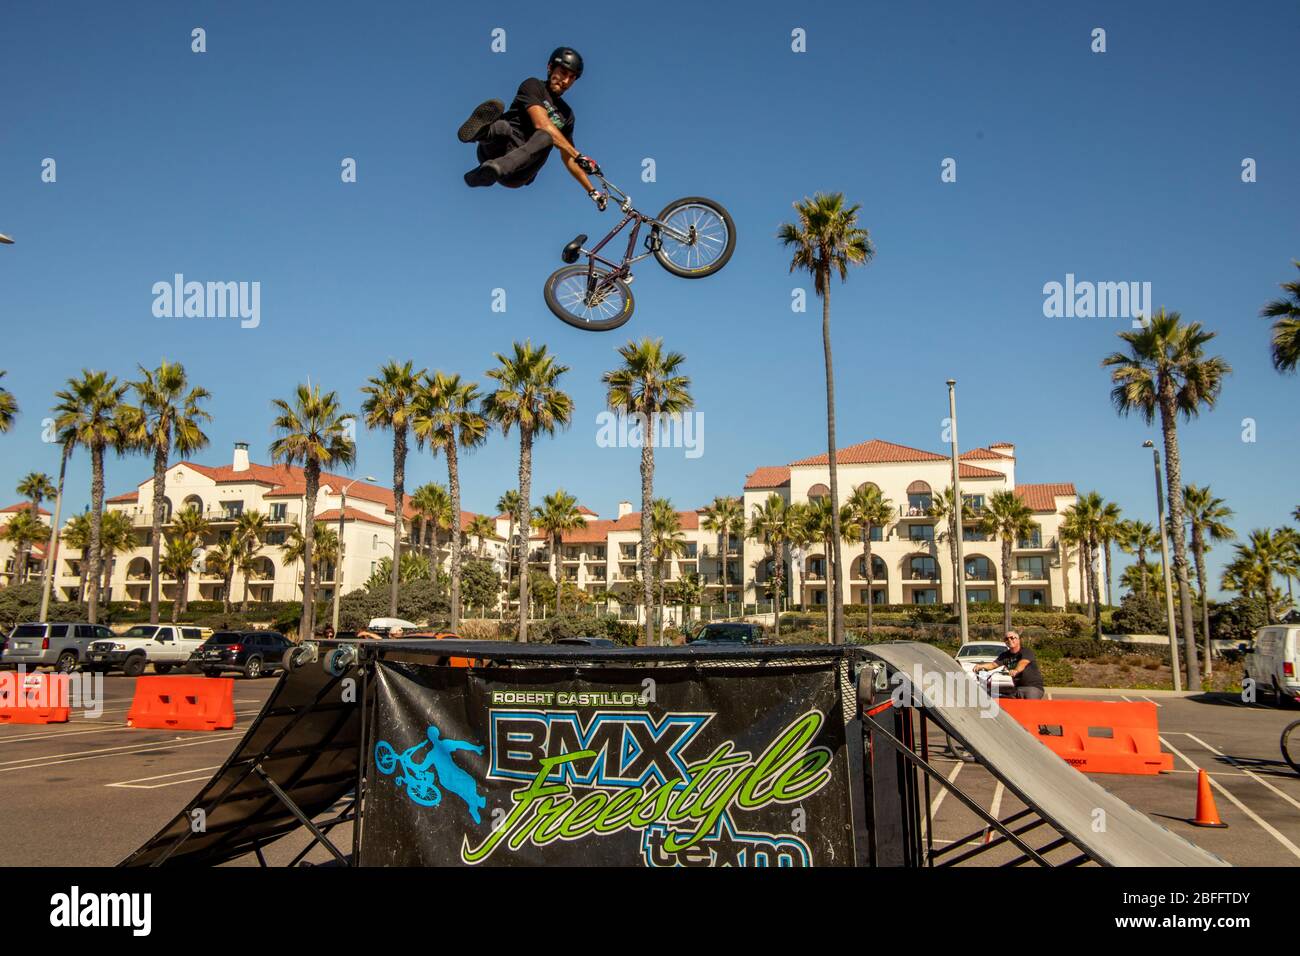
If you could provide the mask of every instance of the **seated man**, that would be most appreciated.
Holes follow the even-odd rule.
[[[553,148],[559,150],[569,171],[602,210],[607,198],[592,186],[585,172],[596,169],[596,164],[571,145],[575,122],[573,112],[562,96],[582,73],[584,64],[579,54],[571,48],[563,47],[554,50],[548,62],[547,79],[529,78],[521,83],[509,110],[504,111],[500,100],[489,100],[479,105],[460,128],[458,138],[464,143],[476,142],[480,165],[464,175],[466,183],[472,187],[499,184],[512,189],[527,185],[534,180]]]
[[[994,670],[1006,666],[1011,674],[1015,691],[1014,697],[1020,699],[1043,699],[1045,691],[1043,678],[1034,654],[1030,649],[1023,647],[1020,635],[1014,631],[1008,631],[1005,636],[1006,650],[992,662],[973,666],[974,671]]]

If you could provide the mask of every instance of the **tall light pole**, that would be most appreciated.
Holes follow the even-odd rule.
[[[64,442],[61,457],[61,462],[50,535],[47,547],[42,586],[42,594],[39,617],[39,621],[43,624],[47,621],[53,578],[57,565],[57,556],[61,515],[62,496],[67,463],[73,447],[70,440]]]
[[[346,508],[346,498],[348,489],[362,478],[355,478],[342,487],[338,526],[338,555],[336,563],[332,605],[332,630],[337,636],[339,621],[339,603],[343,580],[344,556],[344,523]],[[365,476],[363,480],[373,483],[377,480],[374,476]]]
[[[1177,645],[1166,528],[1166,522],[1163,499],[1163,490],[1159,452],[1152,441],[1148,440],[1143,443],[1143,447],[1152,449],[1153,456],[1157,505],[1167,617],[1167,630],[1170,646],[1174,691],[1182,691],[1182,683]]]
[[[964,645],[968,640],[968,624],[966,592],[964,580],[963,525],[963,502],[960,483],[956,403],[955,398],[955,379],[947,379],[950,412],[951,446],[951,460],[953,491],[954,526],[957,563],[954,591],[959,605],[960,642]]]

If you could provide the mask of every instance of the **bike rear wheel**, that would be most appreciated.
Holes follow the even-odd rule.
[[[391,774],[396,768],[398,761],[398,757],[393,747],[385,741],[379,741],[376,747],[376,767],[382,774]]]
[[[1283,731],[1281,737],[1281,749],[1284,760],[1295,772],[1300,773],[1300,721],[1296,721],[1287,726]]]
[[[701,278],[714,274],[727,264],[734,251],[736,239],[735,224],[727,210],[718,203],[704,197],[685,197],[668,204],[656,219],[668,228],[659,230],[659,245],[654,251],[655,257],[664,268],[674,275],[685,278]]]
[[[631,290],[623,280],[614,278],[608,270],[596,269],[589,279],[589,267],[585,265],[570,265],[557,270],[545,281],[544,294],[547,305],[558,318],[574,327],[588,331],[605,331],[620,327],[630,319],[634,308],[634,300]]]

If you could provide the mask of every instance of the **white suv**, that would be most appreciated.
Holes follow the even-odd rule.
[[[194,625],[135,625],[111,640],[95,641],[89,647],[85,665],[87,669],[102,672],[120,668],[125,676],[136,677],[143,673],[147,664],[153,662],[156,673],[165,674],[175,668],[183,668],[191,655],[206,639],[202,629]]]

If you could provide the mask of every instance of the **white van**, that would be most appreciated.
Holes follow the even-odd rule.
[[[1286,698],[1300,699],[1300,675],[1297,668],[1297,645],[1300,641],[1300,625],[1271,625],[1257,630],[1253,648],[1247,650],[1244,657],[1244,672],[1246,677],[1254,680],[1257,691],[1270,694],[1274,702],[1280,706]]]

